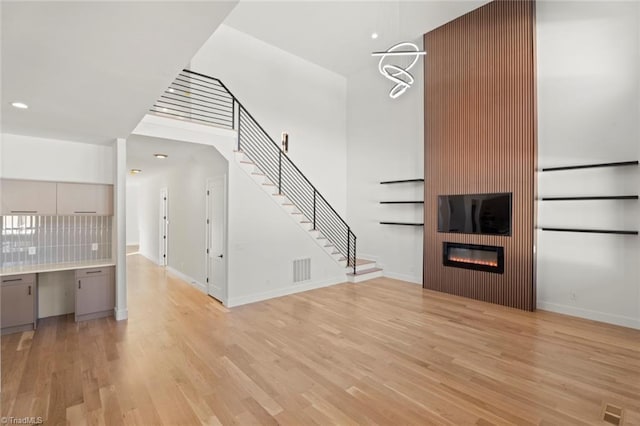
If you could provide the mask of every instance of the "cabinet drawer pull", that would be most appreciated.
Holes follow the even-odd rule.
[[[22,278],[17,278],[15,279],[8,279],[1,281],[4,282],[13,282],[22,281]]]
[[[28,295],[31,295],[32,293],[32,287],[30,284],[28,287]]]
[[[34,210],[11,210],[12,213],[30,213],[34,214],[38,212]]]
[[[78,288],[81,289],[81,280],[79,280],[78,283]]]
[[[103,270],[98,270],[96,271],[87,271],[86,274],[90,274],[101,273],[102,271]]]
[[[74,211],[74,213],[79,214],[94,214],[98,212],[94,211]]]

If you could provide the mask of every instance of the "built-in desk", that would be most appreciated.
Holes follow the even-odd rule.
[[[38,313],[38,278],[40,274],[63,271],[73,271],[73,275],[68,278],[74,280],[73,285],[75,289],[75,320],[80,321],[113,315],[115,304],[115,262],[107,260],[22,266],[4,268],[0,269],[1,312],[0,325],[3,334],[18,332],[35,329],[37,325]]]
[[[51,264],[30,265],[0,268],[0,277],[11,275],[49,272],[53,272],[71,270],[78,270],[82,269],[115,266],[115,261],[106,259],[108,260],[97,260],[74,262]]]

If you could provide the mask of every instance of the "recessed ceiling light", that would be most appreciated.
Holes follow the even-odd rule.
[[[11,103],[12,106],[19,109],[28,109],[28,105],[24,103],[20,102],[15,102]]]
[[[158,158],[159,159],[165,159],[169,156],[167,154],[157,153],[153,155],[155,156],[154,157]]]
[[[140,169],[131,169],[130,173],[133,174],[138,174],[142,172],[142,170]]]
[[[375,32],[371,34],[371,38],[373,39],[377,39],[378,37],[378,33]]]
[[[169,92],[173,93],[175,90],[173,88],[169,88]]]

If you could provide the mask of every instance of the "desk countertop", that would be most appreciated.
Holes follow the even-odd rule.
[[[110,259],[104,259],[102,260],[91,260],[78,262],[74,262],[50,264],[29,265],[8,267],[0,269],[0,277],[4,276],[20,274],[39,273],[72,270],[92,268],[114,266],[116,262]]]

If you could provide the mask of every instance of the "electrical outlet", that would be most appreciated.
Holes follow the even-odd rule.
[[[35,255],[36,255],[36,247],[29,247],[28,250],[28,254],[32,256]]]
[[[576,301],[576,293],[572,292],[570,294],[570,300],[572,301]]]
[[[96,243],[92,243],[91,248],[92,251],[97,251],[98,249],[98,244]]]

